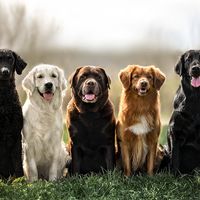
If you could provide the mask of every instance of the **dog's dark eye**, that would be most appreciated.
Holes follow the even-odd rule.
[[[53,74],[52,73],[52,78],[57,78],[57,75]]]
[[[101,76],[97,76],[97,80],[101,80],[102,79]]]
[[[147,77],[150,81],[151,79],[152,81],[153,77],[152,75],[148,75]]]
[[[82,75],[80,78],[80,80],[84,80],[86,77],[86,75]]]
[[[7,56],[8,61],[12,62],[10,61],[12,61],[12,57],[11,56]]]
[[[42,76],[41,74],[37,76],[37,78],[42,79],[43,78],[43,74]]]
[[[139,77],[139,75],[133,75],[133,79],[138,79]]]
[[[191,57],[188,57],[186,61],[189,63],[192,61]]]

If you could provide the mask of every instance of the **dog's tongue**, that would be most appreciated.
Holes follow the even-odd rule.
[[[95,95],[93,94],[86,94],[85,97],[86,100],[91,101],[95,99]]]
[[[46,101],[48,101],[52,100],[53,96],[53,93],[43,93],[43,96]]]
[[[196,78],[192,77],[191,84],[193,87],[199,87],[200,85],[200,77]]]

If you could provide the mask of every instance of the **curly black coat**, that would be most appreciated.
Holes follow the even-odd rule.
[[[0,176],[6,178],[13,175],[17,177],[23,176],[22,161],[22,153],[21,134],[21,130],[23,126],[23,118],[21,106],[15,85],[15,71],[20,75],[27,64],[13,51],[4,49],[0,49]]]

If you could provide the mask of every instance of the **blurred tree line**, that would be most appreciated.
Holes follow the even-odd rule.
[[[45,16],[37,15],[37,12],[33,17],[28,13],[25,4],[20,3],[10,4],[1,3],[0,0],[0,25],[1,23],[0,32],[0,48],[8,48],[13,49],[20,52],[28,57],[37,54],[38,50],[44,47],[44,45],[48,45],[48,43],[52,38],[57,31],[58,27],[54,21],[50,21],[49,19],[45,19]]]

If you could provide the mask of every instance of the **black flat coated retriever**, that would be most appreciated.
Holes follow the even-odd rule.
[[[171,117],[169,125],[168,134],[168,142],[169,148],[171,155],[171,166],[172,170],[176,173],[191,173],[196,168],[200,167],[200,50],[190,50],[182,55],[175,68],[176,73],[181,77],[181,83],[176,93],[174,101],[174,110]]]

